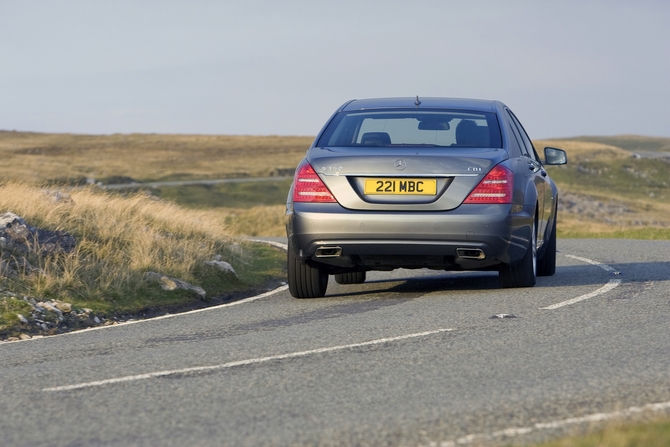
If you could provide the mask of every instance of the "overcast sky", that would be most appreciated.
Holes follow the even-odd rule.
[[[118,133],[170,133],[315,135],[336,108],[349,99],[394,96],[442,96],[499,99],[513,109],[533,138],[631,134],[670,137],[670,0],[455,1],[449,0],[219,0],[120,0],[98,1],[0,0],[0,130],[101,134]]]

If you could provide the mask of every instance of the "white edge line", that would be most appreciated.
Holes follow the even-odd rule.
[[[257,239],[246,239],[251,242],[262,243],[268,245],[274,246],[278,248],[282,249],[286,251],[288,250],[288,245],[286,244],[274,241],[265,240]]]
[[[615,419],[620,419],[648,412],[658,412],[665,411],[670,409],[670,401],[657,403],[647,404],[643,406],[636,406],[621,410],[608,413],[596,413],[581,417],[577,417],[543,423],[537,423],[530,427],[523,427],[509,428],[488,434],[472,434],[461,437],[454,441],[446,441],[439,443],[432,443],[429,445],[438,445],[441,447],[455,447],[459,445],[465,445],[485,441],[490,441],[500,438],[512,437],[527,434],[535,431],[560,428],[572,425],[584,423],[602,422]]]
[[[222,364],[161,371],[129,376],[62,386],[52,387],[41,389],[45,392],[51,392],[64,391],[109,385],[119,383],[136,381],[181,374],[219,370],[240,366],[264,363],[270,361],[287,359],[359,347],[375,345],[419,337],[423,337],[440,333],[453,331],[456,329],[445,328],[435,330],[404,335],[395,337],[385,338],[364,342],[316,349],[258,358],[236,361]]]
[[[603,263],[586,258],[573,255],[566,255],[564,256],[570,258],[574,259],[590,264],[597,266],[608,272],[616,274],[617,274],[621,273],[609,265]]]
[[[622,280],[620,279],[609,280],[605,285],[593,292],[555,304],[541,308],[541,310],[553,310],[595,297],[596,296],[606,293],[622,284]],[[620,274],[620,272],[608,265],[603,263],[586,258],[572,255],[565,255],[566,257],[581,261],[589,264],[597,266],[608,272],[616,275]]]
[[[124,327],[130,325],[144,323],[193,314],[229,307],[265,298],[288,289],[288,285],[282,285],[277,288],[264,293],[241,300],[215,306],[206,307],[189,311],[172,314],[168,314],[156,317],[145,319],[120,322],[105,326],[97,326],[59,334],[43,337],[34,337],[30,339],[7,343],[0,343],[0,346],[21,342],[29,342],[33,340],[45,340],[57,337],[71,336],[84,333],[101,330]]]
[[[616,280],[611,280],[606,284],[600,288],[593,292],[571,299],[558,303],[546,307],[542,307],[541,310],[553,310],[595,297],[596,296],[603,294],[617,287],[622,283],[622,279],[614,279]]]

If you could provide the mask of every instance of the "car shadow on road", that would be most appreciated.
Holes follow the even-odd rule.
[[[407,271],[407,276],[397,276],[387,279],[376,279],[367,281],[363,284],[342,286],[333,284],[327,297],[358,297],[383,293],[402,294],[398,296],[387,296],[386,298],[402,297],[407,299],[409,294],[418,296],[431,292],[463,290],[462,291],[492,290],[501,289],[496,272],[436,272],[432,274],[420,273],[417,277],[414,271]],[[554,288],[580,286],[603,286],[613,279],[619,279],[625,282],[670,281],[670,262],[653,263],[634,263],[608,264],[613,271],[608,271],[596,265],[583,265],[557,266],[555,274],[551,276],[538,277],[535,288]]]
[[[483,290],[500,288],[496,272],[466,272],[452,273],[444,272],[431,275],[414,276],[408,271],[408,276],[371,280],[359,285],[334,286],[326,297],[359,297],[365,295],[385,294],[384,298],[409,298],[418,297],[430,292],[458,290]]]

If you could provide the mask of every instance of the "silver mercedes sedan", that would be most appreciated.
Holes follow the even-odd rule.
[[[364,283],[367,271],[389,271],[394,269],[481,270],[498,271],[501,287],[530,287],[536,284],[536,276],[554,275],[556,258],[556,225],[558,190],[544,166],[565,164],[568,158],[563,150],[546,146],[542,161],[520,122],[506,105],[498,101],[418,97],[353,100],[342,105],[327,122],[298,166],[287,200],[288,278],[290,293],[297,298],[317,298],[325,295],[330,274],[341,284]]]

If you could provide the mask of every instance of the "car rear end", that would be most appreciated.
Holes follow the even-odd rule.
[[[326,274],[332,274],[401,268],[426,268],[451,270],[496,269],[500,263],[512,263],[522,258],[527,249],[533,210],[525,209],[502,136],[496,113],[496,103],[480,101],[446,104],[440,100],[424,100],[417,105],[405,100],[370,100],[347,104],[331,119],[297,168],[287,205],[287,228],[290,256],[297,262]]]

